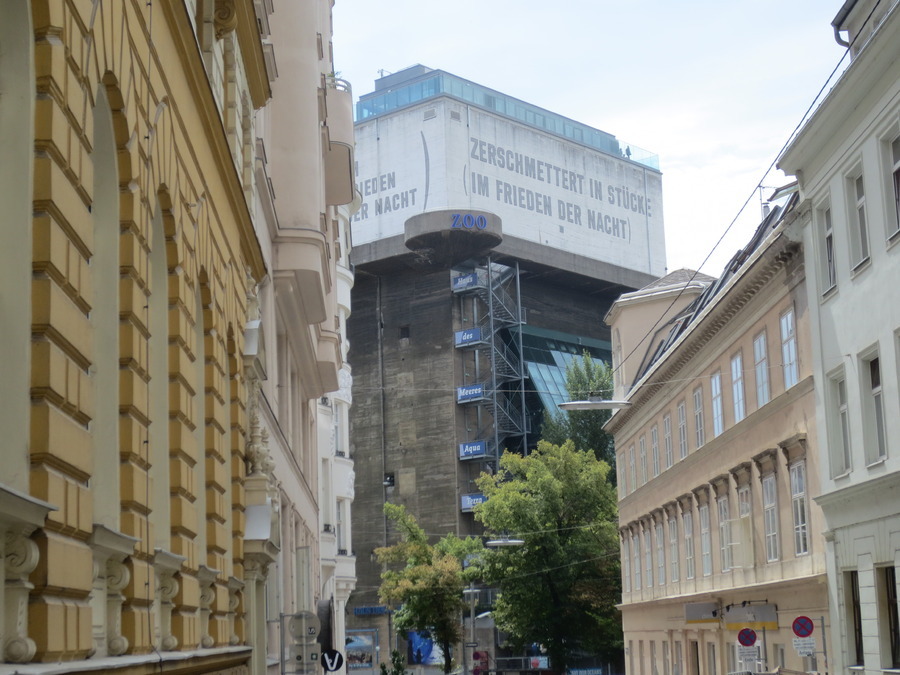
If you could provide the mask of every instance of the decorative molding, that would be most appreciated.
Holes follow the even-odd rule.
[[[788,464],[790,464],[806,457],[807,451],[807,435],[804,433],[799,433],[778,443],[778,446],[781,450]]]
[[[220,40],[236,29],[238,21],[237,11],[235,5],[235,0],[215,0],[214,19],[215,35],[217,40]]]
[[[760,475],[766,475],[775,472],[777,468],[777,448],[769,448],[755,455],[751,458],[754,463],[755,464]]]

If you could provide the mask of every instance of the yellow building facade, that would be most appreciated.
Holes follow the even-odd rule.
[[[723,675],[730,673],[825,670],[827,642],[822,634],[830,625],[826,587],[826,549],[821,508],[813,501],[819,492],[820,447],[817,439],[804,259],[800,244],[785,231],[798,214],[789,207],[774,209],[718,280],[703,280],[682,271],[618,300],[606,318],[613,330],[613,350],[620,365],[629,353],[634,363],[621,367],[614,398],[632,403],[615,413],[605,427],[616,439],[623,596],[621,605],[628,675]],[[637,338],[650,334],[648,344],[638,346]],[[669,320],[657,326],[653,321],[662,314]]]
[[[278,231],[260,203],[263,152],[257,139],[260,115],[271,100],[276,70],[272,47],[261,29],[272,12],[271,3],[240,0],[0,0],[0,350],[6,365],[0,415],[0,559],[5,566],[0,598],[0,660],[23,672],[41,672],[41,662],[74,662],[80,672],[266,672],[265,652],[254,656],[254,636],[265,636],[267,571],[278,550],[277,522],[263,538],[248,538],[247,519],[255,504],[276,519],[266,500],[276,489],[260,426],[260,346],[248,323],[260,316],[260,287],[270,282],[303,284],[305,296],[279,298],[272,313],[291,313],[291,325],[313,346],[295,356],[307,378],[293,407],[313,410],[296,442],[313,446],[299,482],[309,482],[311,549],[317,556],[315,400],[336,387],[342,356],[336,293],[325,286],[334,276],[337,206],[352,199],[352,150],[329,139],[324,96],[330,57],[330,1],[309,3],[328,19],[325,37],[310,23],[312,60],[321,73],[304,95],[314,112],[313,143],[295,148],[320,169],[319,192],[299,255],[278,257]],[[302,300],[319,293],[322,311],[307,312]],[[321,592],[312,592],[307,603],[314,606]]]

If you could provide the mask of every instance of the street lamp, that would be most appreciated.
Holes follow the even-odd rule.
[[[524,545],[524,540],[512,538],[507,534],[503,534],[499,536],[501,537],[488,540],[485,545],[492,548],[498,548]]]

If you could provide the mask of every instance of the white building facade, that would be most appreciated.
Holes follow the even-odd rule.
[[[897,4],[866,1],[846,1],[833,22],[836,39],[850,48],[852,63],[780,160],[779,168],[799,178],[803,214],[796,227],[806,252],[817,418],[822,453],[819,502],[826,520],[828,587],[832,616],[829,672],[881,673],[900,667],[897,570],[900,565],[900,400],[897,389],[900,370],[900,303],[896,292],[900,278],[900,39],[900,14]]]

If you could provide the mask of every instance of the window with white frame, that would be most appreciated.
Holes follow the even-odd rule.
[[[721,375],[720,371],[712,374],[710,379],[713,429],[713,437],[716,437],[722,433],[724,429],[724,418]]]
[[[652,547],[652,532],[649,524],[647,524],[644,530],[644,543],[645,571],[645,584],[647,588],[653,587],[653,567],[652,556],[653,552]]]
[[[798,461],[789,467],[795,551],[796,556],[809,554],[808,517],[805,461]]]
[[[617,463],[616,461],[617,469],[618,492],[620,499],[627,495],[627,489],[625,471],[625,457],[624,453],[620,453],[617,458]]]
[[[730,516],[730,504],[728,495],[723,495],[717,499],[718,516],[721,570],[724,572],[729,570],[733,567],[732,556],[732,530]]]
[[[627,538],[623,534],[621,547],[622,555],[623,583],[623,588],[624,592],[631,592],[631,576],[630,569],[631,571],[630,558],[628,547],[629,543]]]
[[[709,504],[699,506],[700,533],[701,547],[701,556],[702,572],[703,576],[708,576],[712,573],[711,550],[711,536],[710,523]]]
[[[695,564],[694,545],[693,522],[693,515],[691,511],[685,511],[682,516],[684,542],[685,556],[685,576],[689,581],[695,577]]]
[[[629,469],[630,477],[629,486],[632,493],[635,490],[637,486],[636,464],[635,459],[635,449],[633,445],[629,449]]]
[[[677,519],[671,516],[668,521],[669,546],[670,580],[676,583],[679,579],[679,555],[678,532]]]
[[[892,164],[891,173],[891,180],[893,191],[893,207],[894,205],[893,221],[890,217],[887,219],[888,227],[888,238],[893,238],[900,230],[900,136],[898,136],[891,141],[891,160]]]
[[[869,244],[867,224],[866,201],[864,179],[862,173],[849,179],[848,194],[851,207],[850,218],[850,248],[854,269],[869,259]]]
[[[822,292],[825,293],[832,289],[836,284],[837,279],[836,275],[835,254],[831,206],[826,206],[818,210],[821,248],[820,261],[820,282],[822,286]]]
[[[664,527],[662,522],[658,522],[655,526],[657,565],[657,584],[661,586],[666,584],[666,568]]]
[[[779,557],[778,534],[777,487],[774,472],[762,477],[763,508],[764,520],[764,530],[766,557],[768,562],[777,561]]]
[[[831,433],[832,439],[830,444],[830,476],[835,477],[847,473],[851,468],[850,420],[847,393],[846,379],[843,370],[830,377],[830,384],[831,414],[826,417],[833,426]]]
[[[734,421],[736,423],[742,420],[745,416],[745,403],[742,354],[738,351],[731,359],[732,390]]]
[[[655,424],[651,429],[651,461],[653,476],[654,477],[658,476],[660,472],[660,458],[659,447],[658,428]]]
[[[672,467],[674,462],[674,455],[672,433],[671,416],[667,413],[663,418],[663,429],[665,464],[667,469]]]
[[[693,392],[693,397],[695,424],[696,446],[698,448],[703,446],[705,441],[704,430],[702,387],[696,387]]]
[[[645,437],[642,435],[639,439],[639,444],[641,479],[641,485],[645,484],[648,480],[648,474],[647,457]]]
[[[738,487],[737,491],[739,510],[739,517],[746,517],[751,515],[752,511],[752,501],[750,486],[746,484]]]
[[[865,385],[868,393],[864,401],[864,414],[869,437],[865,444],[868,464],[884,459],[887,455],[884,418],[884,408],[882,392],[882,386],[879,357],[877,356],[863,361],[864,369]]]
[[[766,332],[762,332],[754,338],[753,346],[754,354],[754,367],[756,383],[756,390],[757,408],[760,408],[768,402],[770,398],[769,375],[767,352]]]
[[[896,569],[893,564],[877,569],[877,585],[882,587],[877,592],[881,606],[879,610],[880,618],[880,633],[886,636],[890,648],[882,665],[887,669],[895,669],[900,668],[900,612],[898,612],[898,599],[896,573]]]
[[[683,460],[687,457],[688,451],[688,441],[686,415],[686,405],[684,401],[680,401],[677,406],[678,424],[679,458]]]
[[[634,590],[641,590],[641,571],[640,548],[639,538],[637,533],[633,531],[631,538],[631,549],[632,565],[634,584]]]
[[[794,310],[791,308],[781,315],[780,322],[782,349],[782,365],[784,377],[784,383],[785,389],[788,389],[796,384],[799,380],[799,370],[797,356],[797,347],[795,323]]]

